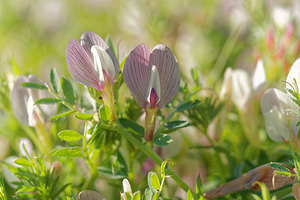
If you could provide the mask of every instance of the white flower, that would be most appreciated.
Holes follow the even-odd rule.
[[[297,137],[300,127],[296,125],[300,120],[300,115],[294,111],[299,111],[299,106],[293,102],[290,95],[275,88],[271,88],[266,91],[263,96],[261,100],[261,109],[263,113],[265,120],[265,125],[267,133],[272,140],[277,141],[281,141],[285,140],[286,141],[290,140],[290,129],[292,133],[292,137]],[[300,58],[294,62],[291,68],[287,77],[286,84],[286,89],[291,89],[296,88],[298,93],[299,92],[298,87],[299,89],[300,77]],[[294,79],[296,80],[297,84],[295,88]]]
[[[277,141],[283,141],[283,140],[287,141],[290,139],[289,132],[289,124],[293,135],[298,136],[299,127],[296,127],[297,122],[300,120],[300,116],[296,114],[296,113],[292,111],[300,108],[290,99],[289,95],[275,88],[271,88],[266,91],[263,96],[261,100],[261,109],[263,113],[265,120],[265,125],[267,133],[272,140]]]

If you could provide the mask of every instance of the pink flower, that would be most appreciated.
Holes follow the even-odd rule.
[[[123,76],[124,80],[130,91],[139,105],[144,108],[157,106],[158,108],[162,108],[171,101],[176,94],[179,88],[180,80],[180,73],[177,61],[174,55],[171,50],[167,47],[161,44],[155,46],[151,52],[146,44],[141,44],[131,51],[125,63]]]
[[[92,32],[87,32],[81,35],[80,44],[76,39],[71,39],[67,47],[66,56],[66,60],[68,69],[73,79],[82,84],[96,89],[102,91],[106,82],[109,81],[113,83],[115,82],[118,76],[119,72],[119,63],[113,53],[103,39],[98,35]]]

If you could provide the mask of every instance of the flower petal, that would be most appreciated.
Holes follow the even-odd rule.
[[[286,80],[287,84],[286,83],[286,88],[291,89],[292,89],[291,84],[294,88],[294,78],[297,82],[298,91],[296,92],[299,92],[300,88],[300,58],[298,58],[293,64],[290,70]],[[297,90],[296,87],[295,89]]]
[[[300,116],[296,114],[293,110],[300,109],[290,98],[287,94],[275,88],[271,88],[266,91],[262,97],[260,104],[261,104],[261,109],[263,113],[265,120],[266,131],[271,139],[275,141],[282,141],[282,138],[289,141],[289,129],[288,125],[290,123],[291,129],[296,136],[298,135],[299,127],[297,128],[296,124],[300,120]],[[290,121],[288,122],[288,117]]]
[[[259,93],[264,87],[266,82],[266,77],[263,62],[261,59],[259,59],[256,66],[255,70],[252,77],[252,86],[254,94],[254,95]]]
[[[232,100],[235,104],[240,110],[244,110],[247,102],[248,102],[249,99],[251,94],[251,87],[249,77],[246,71],[239,69],[235,70],[234,70],[232,74]]]
[[[41,109],[41,110],[44,116],[42,117],[46,120],[53,116],[55,114],[56,114],[57,109],[57,105],[55,104],[48,104],[50,105],[45,104],[41,104],[37,106]],[[45,98],[53,98],[53,96],[47,91],[49,90],[30,90],[31,95],[32,94],[34,102],[38,100],[38,99]],[[43,85],[46,84],[39,79],[39,78],[34,75],[30,74],[28,77],[29,81],[34,83],[43,84]]]
[[[14,86],[12,90],[11,95],[12,108],[14,113],[16,117],[20,122],[24,124],[29,125],[29,122],[27,110],[27,102],[30,94],[29,93],[29,89],[28,89],[20,85],[25,82],[29,82],[28,78],[25,76],[21,76],[16,79]]]
[[[163,107],[171,101],[176,94],[179,88],[180,82],[180,72],[178,64],[176,58],[171,50],[167,47],[161,44],[157,44],[153,49],[150,56],[150,66],[156,65],[159,75],[161,87],[161,93],[160,100],[157,107],[161,108]]]
[[[73,79],[78,82],[89,87],[96,88],[94,89],[101,90],[100,83],[97,76],[97,73],[94,68],[94,64],[93,64],[92,60],[84,49],[79,43],[76,39],[71,39],[67,47],[66,58],[67,66],[70,73]]]
[[[93,55],[94,61],[94,65],[95,69],[98,74],[98,79],[103,82],[105,81],[104,78],[104,73],[105,71],[105,75],[112,81],[114,80],[115,74],[115,70],[114,65],[111,58],[103,48],[99,46],[95,45],[93,47],[92,45],[91,51]]]
[[[103,48],[106,52],[111,58],[113,62],[115,69],[115,75],[113,79],[115,81],[119,75],[120,69],[119,63],[117,59],[106,43],[100,36],[95,33],[91,32],[86,32],[81,35],[81,44],[88,53],[91,58],[93,58],[92,56],[91,49],[93,45],[97,45]]]
[[[150,80],[151,68],[149,65],[150,53],[150,51],[147,45],[143,44],[141,44],[131,51],[131,52],[127,58],[124,66],[123,75],[124,80],[126,84],[133,96],[137,102],[141,107],[145,108],[147,103],[147,96],[149,81]]]

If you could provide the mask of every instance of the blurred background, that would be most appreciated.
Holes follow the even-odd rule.
[[[266,88],[272,87],[285,88],[279,80],[285,80],[291,65],[300,55],[300,0],[176,0],[160,0],[156,1],[136,0],[0,0],[0,71],[4,74],[11,73],[17,76],[25,74],[34,74],[38,76],[44,81],[49,82],[49,71],[54,66],[60,75],[70,78],[66,65],[65,58],[67,44],[72,37],[79,40],[82,33],[89,31],[95,32],[103,38],[110,36],[116,49],[117,57],[121,63],[135,46],[141,43],[145,43],[151,48],[160,42],[172,49],[177,58],[182,75],[182,84],[186,83],[192,89],[195,84],[195,73],[202,88],[213,88],[218,94],[222,85],[224,73],[228,67],[241,68],[252,74],[255,68],[257,60],[261,58],[264,64],[267,79]],[[257,124],[255,130],[263,135],[259,139],[262,143],[258,149],[247,149],[247,145],[240,141],[245,138],[242,134],[244,124],[236,126],[240,116],[235,108],[229,111],[227,123],[221,131],[222,135],[218,140],[232,153],[233,165],[220,166],[211,158],[212,152],[188,152],[187,148],[193,144],[207,144],[199,134],[199,130],[191,129],[185,129],[186,136],[172,135],[175,140],[174,145],[169,145],[165,151],[165,157],[181,162],[177,165],[177,170],[186,182],[194,187],[196,174],[200,172],[204,182],[208,182],[207,188],[211,188],[222,182],[219,178],[228,176],[233,177],[234,173],[243,171],[240,163],[250,162],[254,166],[264,163],[268,160],[284,160],[285,152],[267,151],[273,148],[264,130],[264,124],[259,108],[259,100],[256,99],[253,118]],[[1,120],[0,127],[4,127],[0,132],[0,144],[13,146],[0,153],[0,160],[18,151],[13,136],[18,130],[15,121],[6,119],[4,113],[0,109]],[[100,184],[98,190],[104,190]],[[270,146],[263,146],[265,141]],[[246,125],[252,127],[251,121]],[[225,168],[231,168],[229,173]],[[210,178],[206,180],[209,174]]]
[[[235,68],[250,68],[255,65],[255,60],[260,57],[264,57],[266,69],[276,65],[287,67],[275,70],[287,72],[289,66],[299,54],[299,42],[294,42],[294,38],[299,36],[300,11],[300,2],[296,0],[285,0],[281,1],[275,0],[221,0],[217,1],[201,0],[182,0],[177,1],[167,0],[156,1],[136,0],[123,1],[118,0],[0,0],[0,30],[1,34],[0,41],[0,64],[1,70],[9,70],[15,65],[19,67],[19,73],[33,73],[37,75],[46,75],[45,71],[52,67],[56,67],[58,71],[68,76],[65,60],[65,53],[68,42],[71,38],[79,39],[81,34],[87,31],[94,31],[104,38],[109,34],[117,50],[119,60],[123,60],[135,46],[141,43],[145,43],[151,47],[158,43],[162,43],[170,47],[174,52],[179,62],[182,73],[188,77],[192,68],[199,69],[202,75],[202,83],[210,86],[218,84],[217,80],[221,77],[227,66]],[[277,78],[281,73],[268,74],[270,80]]]

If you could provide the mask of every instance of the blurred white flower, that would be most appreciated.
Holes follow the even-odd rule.
[[[286,80],[286,88],[294,90],[292,89],[295,89],[299,94],[300,84],[300,58],[298,58],[293,64],[291,68],[290,69],[289,73]],[[294,84],[294,78],[297,82],[297,85]]]
[[[91,190],[87,190],[80,192],[78,196],[79,199],[82,200],[105,200],[99,193]]]
[[[246,109],[246,105],[251,98],[256,95],[263,90],[266,81],[266,77],[262,60],[258,60],[257,65],[251,78],[246,71],[242,69],[237,69],[233,70],[229,68],[225,71],[223,83],[220,94],[220,96],[222,99],[231,97],[231,99],[238,108],[243,111]]]
[[[123,179],[122,183],[123,187],[123,193],[121,193],[121,200],[127,200],[126,193],[129,193],[131,197],[132,193],[132,192],[130,184],[128,180],[127,179]]]
[[[37,121],[44,122],[49,117],[56,113],[56,105],[34,105],[35,101],[41,98],[52,97],[47,90],[41,90],[26,88],[20,85],[26,82],[31,82],[40,84],[44,84],[39,78],[33,75],[29,75],[28,77],[24,76],[20,76],[15,82],[14,86],[11,92],[11,99],[13,111],[15,115],[20,122],[29,126],[36,126]]]
[[[224,77],[222,86],[220,94],[220,98],[222,99],[226,98],[231,97],[232,89],[232,75],[233,71],[231,67],[227,68],[224,74]]]
[[[299,111],[300,107],[295,103],[292,100],[290,95],[275,88],[271,88],[266,91],[263,96],[260,103],[261,105],[261,109],[263,113],[265,120],[265,125],[267,133],[272,140],[277,141],[287,141],[290,139],[289,130],[291,130],[293,137],[297,136],[300,128],[297,124],[300,120],[300,116],[294,111]],[[291,89],[295,88],[294,83],[294,78],[297,82],[297,86],[299,89],[300,75],[300,59],[297,59],[292,66],[287,77],[286,84],[286,89]]]
[[[17,186],[12,183],[15,182],[19,181],[19,180],[5,165],[1,165],[3,166],[3,173],[5,178],[7,182],[11,187],[16,188]],[[20,166],[16,164],[15,161],[16,160],[19,158],[15,156],[11,156],[7,158],[3,161],[6,163],[14,167],[18,167]]]
[[[287,141],[290,139],[289,132],[289,125],[290,125],[293,135],[297,136],[299,131],[299,127],[296,127],[297,122],[300,120],[300,116],[293,111],[300,108],[290,99],[289,95],[275,88],[271,88],[266,91],[262,97],[261,102],[261,109],[263,113],[265,120],[265,125],[267,133],[270,138],[275,141],[283,141],[283,140]]]
[[[7,155],[10,149],[9,150],[10,145],[9,141],[2,135],[0,135],[0,160],[3,160]]]
[[[31,142],[28,138],[21,138],[19,142],[19,149],[20,155],[27,157],[27,156],[26,152],[27,150],[28,154],[30,155],[31,158],[33,155],[33,146]],[[24,146],[25,148],[24,150]],[[25,149],[26,149],[26,150],[25,152]]]
[[[259,59],[256,66],[255,70],[252,77],[252,85],[253,93],[254,95],[259,93],[264,87],[266,82],[266,76],[264,68],[263,61],[260,59]]]
[[[274,21],[274,22],[278,27],[282,29],[286,28],[286,27],[291,20],[291,10],[287,8],[276,6],[275,6],[272,11],[272,17]]]
[[[132,192],[130,184],[128,180],[129,179],[123,179],[122,183],[123,187],[123,191],[124,193],[128,193],[132,194]]]

